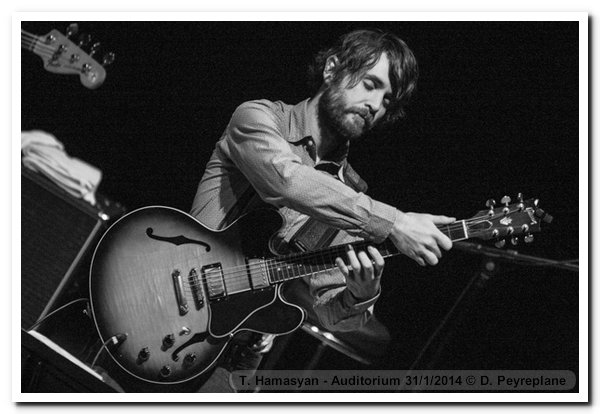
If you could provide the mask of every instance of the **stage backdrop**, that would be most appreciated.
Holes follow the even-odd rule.
[[[243,101],[262,98],[295,103],[307,97],[306,68],[314,53],[341,34],[355,28],[377,27],[395,32],[413,49],[421,68],[418,90],[403,122],[392,132],[352,146],[351,162],[370,185],[370,195],[406,211],[428,212],[466,218],[485,206],[486,199],[518,194],[541,199],[541,206],[556,218],[530,245],[518,245],[520,253],[561,260],[578,258],[578,202],[579,188],[578,165],[578,22],[78,22],[81,29],[102,45],[99,57],[112,50],[116,57],[102,86],[92,91],[81,85],[77,76],[58,75],[45,71],[41,60],[29,51],[22,50],[22,129],[42,129],[62,140],[69,155],[88,161],[102,170],[101,192],[132,209],[147,205],[168,205],[188,211],[206,163],[233,110]],[[477,297],[437,358],[452,368],[577,369],[578,273],[500,263],[496,275]],[[383,283],[383,293],[376,312],[393,334],[389,368],[408,367],[470,279],[479,272],[482,257],[452,251],[434,268],[421,268],[407,259],[388,260]],[[64,32],[69,22],[23,22],[22,29],[41,35],[55,28]]]

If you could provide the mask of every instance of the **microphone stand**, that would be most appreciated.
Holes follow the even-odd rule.
[[[454,243],[453,248],[469,253],[483,256],[483,261],[480,267],[469,281],[453,305],[433,332],[408,370],[408,375],[415,370],[424,369],[432,369],[441,356],[443,351],[454,335],[454,328],[462,322],[468,310],[483,291],[489,281],[498,271],[497,260],[522,265],[552,267],[576,272],[580,271],[578,265],[568,261],[559,261],[533,256],[521,254],[515,250],[494,248],[475,243],[462,241]],[[418,388],[407,389],[402,386],[398,391],[406,391],[419,392]],[[428,353],[430,358],[425,359]],[[452,325],[449,329],[448,325]]]
[[[504,250],[485,246],[477,243],[465,242],[464,241],[454,243],[453,248],[470,253],[478,254],[506,261],[524,265],[549,267],[558,268],[575,272],[579,272],[579,265],[566,261],[559,261],[533,256],[521,254],[517,251],[508,249]]]

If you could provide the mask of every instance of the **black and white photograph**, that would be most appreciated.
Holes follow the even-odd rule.
[[[587,262],[580,273],[581,239],[587,239],[587,174],[587,90],[581,88],[587,81],[587,13],[450,15],[356,14],[351,18],[255,15],[173,16],[87,13],[80,20],[21,13],[17,22],[21,30],[19,85],[20,112],[13,145],[20,146],[20,273],[12,278],[20,287],[20,385],[20,401],[102,401],[123,401],[118,395],[185,395],[181,401],[347,401],[367,393],[365,400],[401,402],[420,394],[432,401],[468,401],[485,395],[487,401],[580,401],[588,386],[587,323],[588,283]]]

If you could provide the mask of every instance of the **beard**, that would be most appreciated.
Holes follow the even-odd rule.
[[[323,93],[318,104],[318,116],[319,126],[333,136],[337,141],[342,142],[356,140],[365,135],[373,126],[373,118],[368,109],[356,107],[346,107],[346,103],[342,92],[342,88],[338,85],[332,84]]]

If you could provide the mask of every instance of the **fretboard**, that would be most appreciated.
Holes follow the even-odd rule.
[[[347,249],[346,245],[338,245],[316,251],[280,256],[276,258],[266,260],[265,263],[269,276],[270,282],[273,284],[281,283],[290,280],[330,270],[336,267],[335,261],[337,257],[345,258]],[[438,229],[453,241],[457,241],[464,240],[469,238],[467,226],[465,220],[460,220],[450,225],[438,226]],[[378,249],[381,254],[384,258],[401,254],[388,238],[383,243],[379,244],[362,241],[351,243],[356,251],[366,249],[367,245],[371,245]]]

